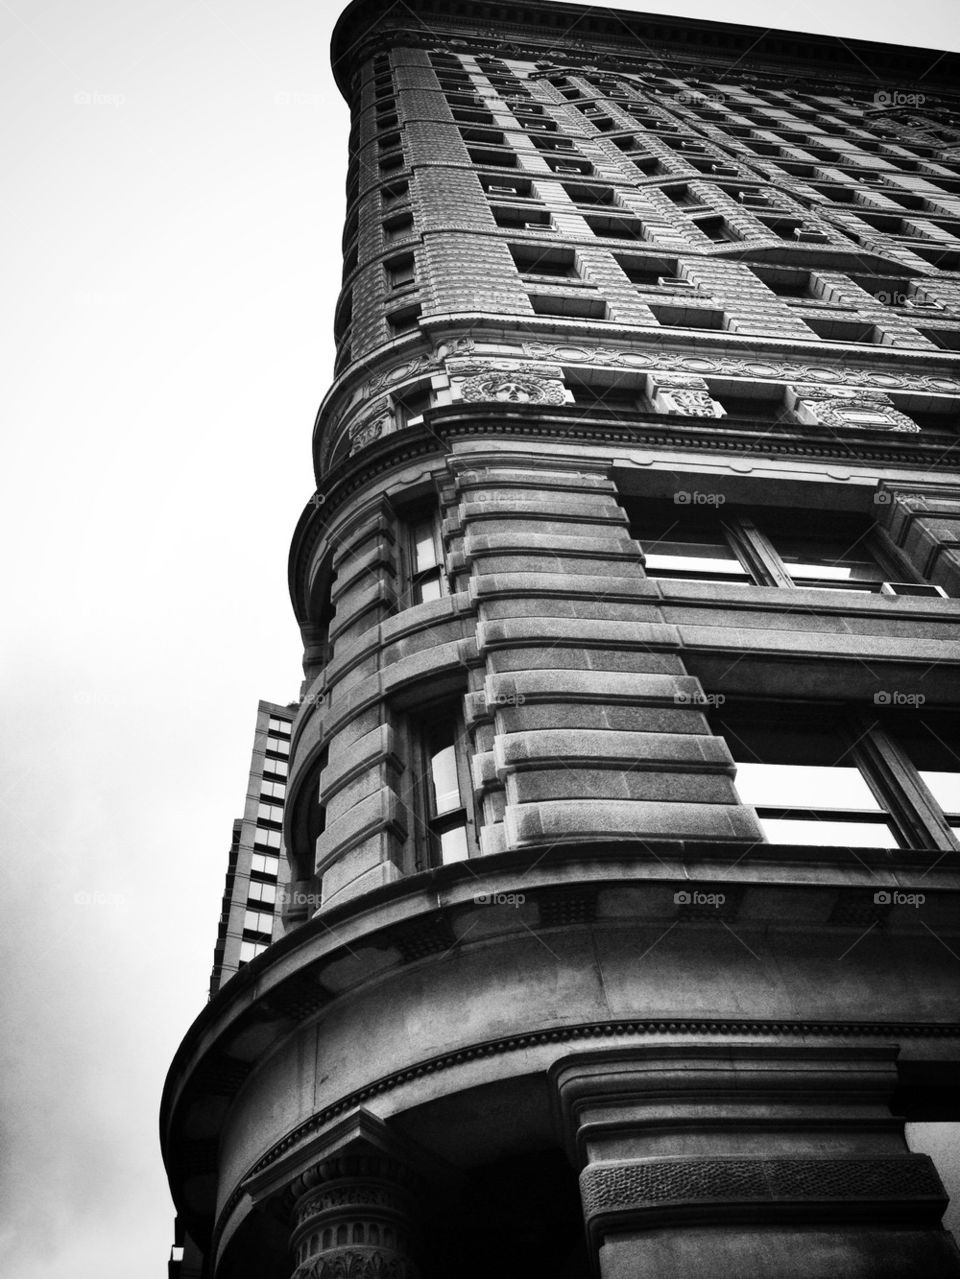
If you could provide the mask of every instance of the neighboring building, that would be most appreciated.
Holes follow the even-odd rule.
[[[262,794],[257,766],[228,879],[219,989],[180,1045],[164,1091],[161,1135],[177,1208],[213,1279],[325,1279],[336,1276],[713,1279],[960,1276],[960,1252],[941,1222],[947,1199],[932,1160],[908,1147],[904,1124],[958,1119],[960,729],[960,56],[820,37],[552,4],[357,0],[340,18],[332,64],[352,115],[336,370],[313,436],[317,488],[295,532],[288,569],[307,676],[293,723],[283,833],[288,864],[283,929],[237,973],[254,872],[252,835]]]
[[[259,701],[244,816],[234,823],[210,987],[212,998],[235,973],[283,935],[282,909],[289,868],[282,839],[283,808],[286,792],[290,747],[290,735],[297,704],[285,706]]]

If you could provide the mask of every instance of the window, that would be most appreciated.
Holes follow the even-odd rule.
[[[281,777],[286,777],[288,772],[288,766],[286,760],[275,759],[267,757],[264,759],[263,768],[265,773],[269,773]]]
[[[279,858],[268,854],[253,852],[251,859],[251,873],[265,876],[273,879],[277,878],[279,871]]]
[[[259,903],[264,903],[268,905],[275,905],[277,896],[277,885],[253,880],[248,884],[248,902]]]
[[[274,923],[274,913],[247,908],[244,913],[243,928],[245,933],[250,932],[271,937]]]
[[[705,306],[663,305],[652,302],[646,303],[659,324],[670,327],[679,327],[691,329],[720,330],[724,328],[724,312]]]
[[[638,257],[631,257],[616,255],[615,260],[631,282],[649,288],[660,287],[663,277],[676,277],[678,269],[677,259]]]
[[[402,551],[408,567],[407,576],[409,587],[408,605],[439,599],[448,592],[444,567],[439,512],[435,507],[423,507],[413,513],[404,521],[405,545]]]
[[[409,193],[409,183],[405,180],[396,182],[392,183],[383,187],[381,194],[384,205],[393,204],[402,199]]]
[[[650,500],[627,504],[632,536],[639,541],[646,555],[646,571],[650,577],[720,581],[826,590],[879,592],[884,581],[897,581],[903,574],[903,568],[887,560],[875,536],[872,523],[864,517],[828,512],[768,509],[756,512],[729,507],[721,501],[696,503],[696,495],[681,489],[673,502]]]
[[[414,254],[405,254],[399,257],[388,260],[385,264],[388,286],[392,290],[400,289],[415,283]]]
[[[495,222],[498,226],[508,229],[541,232],[552,231],[551,217],[546,211],[533,208],[520,208],[509,206],[493,206],[492,211]]]
[[[268,728],[271,733],[277,733],[289,736],[292,730],[292,722],[272,716],[268,718]]]
[[[426,741],[427,769],[427,824],[429,828],[432,864],[448,864],[470,857],[466,798],[470,793],[470,781],[465,753],[460,747],[458,736],[458,721],[452,717],[430,729]]]
[[[422,307],[418,305],[413,305],[390,312],[386,317],[387,326],[392,336],[397,336],[409,332],[417,330]]]
[[[585,220],[595,235],[599,237],[638,240],[644,240],[644,229],[643,224],[638,218],[609,215],[588,215]]]
[[[534,313],[538,315],[568,318],[580,318],[594,320],[604,320],[608,314],[605,302],[600,298],[587,293],[568,294],[555,294],[530,294],[529,299]]]
[[[778,296],[792,298],[810,298],[814,296],[811,285],[811,274],[807,271],[783,268],[750,267],[751,272]]]
[[[289,738],[285,739],[271,735],[268,735],[266,742],[266,751],[285,756],[288,756],[290,752],[290,743]],[[289,725],[286,730],[289,734]]]
[[[255,847],[262,847],[279,849],[281,845],[281,831],[258,826],[254,829],[254,843]]]
[[[803,320],[820,339],[827,341],[845,343],[877,343],[882,341],[882,334],[876,325],[859,321],[832,319],[822,319],[804,314]]]
[[[429,383],[419,383],[404,388],[392,396],[394,415],[398,428],[412,426],[433,404],[433,394]]]
[[[577,278],[576,259],[573,250],[533,245],[510,245],[510,252],[518,271],[524,275],[547,276],[561,278]]]
[[[960,352],[960,329],[920,329],[920,333],[939,348],[946,351]]]
[[[264,778],[260,784],[260,793],[262,797],[270,799],[284,800],[286,788],[285,783],[268,780]]]
[[[242,966],[253,959],[267,948],[267,943],[253,941],[245,939],[241,941],[239,957],[239,966]]]
[[[726,242],[735,240],[739,238],[722,217],[715,216],[693,220],[694,224],[710,240],[716,242]]]
[[[876,716],[840,706],[779,703],[731,703],[711,712],[712,728],[724,737],[737,766],[736,787],[743,802],[754,806],[766,837],[773,843],[891,849],[902,847],[950,847],[960,825],[960,741],[952,724],[940,711],[882,712]]]
[[[529,198],[532,194],[532,184],[528,181],[503,177],[482,175],[479,180],[484,191],[492,195],[514,198]]]
[[[414,225],[412,215],[408,213],[399,213],[384,221],[383,226],[385,236],[388,240],[401,238],[412,233]]]
[[[281,824],[283,819],[283,806],[260,802],[257,808],[257,818],[258,822],[262,821],[273,822]]]

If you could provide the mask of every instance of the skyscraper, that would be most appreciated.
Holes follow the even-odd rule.
[[[217,993],[225,981],[283,935],[283,913],[289,865],[282,842],[282,825],[292,726],[297,707],[259,701],[244,815],[234,822],[210,988],[211,997]]]
[[[357,1276],[735,1277],[960,1276],[960,1253],[941,1221],[947,1198],[933,1162],[906,1143],[905,1122],[957,1119],[960,577],[960,105],[956,55],[561,5],[355,1],[333,35],[333,67],[352,114],[335,376],[313,433],[316,487],[294,534],[288,573],[305,655],[282,824],[288,867],[282,935],[230,977],[190,1029],[171,1067],[162,1107],[164,1149],[179,1214],[216,1279]]]

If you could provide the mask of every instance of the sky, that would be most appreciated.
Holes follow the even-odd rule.
[[[0,0],[0,119],[4,180],[0,200],[5,287],[0,302],[6,417],[0,501],[4,556],[0,824],[7,865],[5,925],[0,932],[0,1254],[8,1279],[132,1279],[165,1273],[174,1216],[159,1155],[156,1116],[165,1070],[180,1039],[205,1001],[232,822],[242,811],[258,698],[287,702],[299,695],[301,650],[286,588],[286,559],[293,529],[311,490],[310,438],[316,408],[331,379],[348,119],[329,72],[328,40],[339,5],[293,0]],[[776,9],[777,27],[959,49],[960,13],[954,0],[787,1]],[[771,19],[770,0],[651,1],[619,8],[763,24]]]

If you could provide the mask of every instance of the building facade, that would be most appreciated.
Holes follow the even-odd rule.
[[[283,912],[289,879],[289,866],[282,834],[292,726],[298,705],[284,706],[261,700],[258,704],[256,726],[243,817],[233,823],[223,900],[210,983],[210,997],[214,997],[227,980],[284,934]]]
[[[934,1163],[906,1142],[906,1123],[957,1120],[960,776],[960,105],[957,55],[560,5],[354,0],[333,35],[333,68],[352,115],[335,378],[318,414],[313,443],[316,489],[295,531],[288,572],[305,651],[303,697],[293,720],[282,827],[288,878],[281,920],[196,1019],[170,1068],[160,1127],[177,1208],[211,1279],[519,1275],[532,1279],[960,1275],[960,1253],[941,1220],[948,1200]],[[242,947],[249,897],[228,883],[232,942]]]

